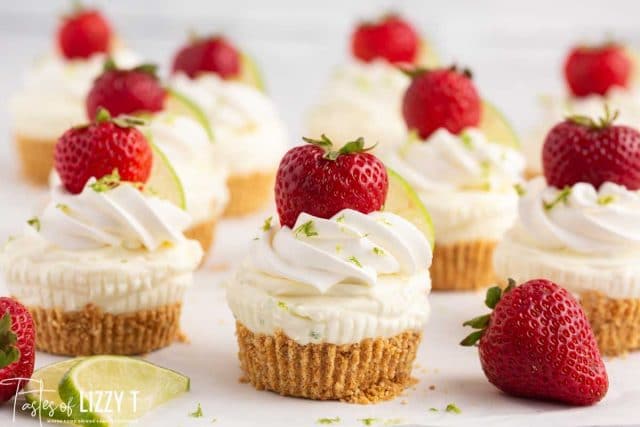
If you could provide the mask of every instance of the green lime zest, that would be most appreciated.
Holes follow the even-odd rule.
[[[203,411],[200,403],[197,404],[197,409],[193,412],[189,414],[190,417],[195,418],[200,418],[204,417]]]

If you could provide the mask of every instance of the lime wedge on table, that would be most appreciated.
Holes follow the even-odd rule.
[[[494,105],[483,99],[481,121],[479,128],[482,130],[489,141],[510,147],[516,149],[520,149],[520,143],[516,133],[505,117]]]
[[[190,386],[189,378],[176,372],[155,365],[143,360],[120,356],[95,356],[80,361],[64,375],[58,389],[63,401],[80,402],[74,409],[73,418],[84,425],[104,427],[122,425],[139,418],[158,406],[189,390]],[[106,393],[113,393],[109,402],[105,400]],[[98,393],[102,393],[101,402],[98,401]]]
[[[423,232],[433,248],[435,241],[435,236],[434,229],[430,215],[426,208],[415,191],[408,182],[393,170],[387,168],[389,180],[389,187],[384,210],[398,215],[413,223],[417,228]]]
[[[36,370],[32,376],[31,381],[25,386],[25,398],[31,405],[32,409],[38,411],[42,417],[58,420],[71,420],[70,414],[66,411],[66,403],[59,397],[58,390],[58,386],[66,372],[82,360],[81,358],[67,360],[49,365]]]
[[[204,129],[211,142],[214,142],[214,133],[209,120],[206,114],[199,105],[189,98],[189,97],[173,88],[166,88],[168,95],[167,102],[167,109],[171,111],[189,116],[198,122]]]
[[[257,64],[253,58],[245,53],[241,53],[241,68],[240,75],[237,79],[247,84],[256,87],[259,91],[265,92],[266,88],[261,73]]]
[[[183,186],[181,181],[170,161],[166,154],[154,143],[151,135],[147,133],[147,138],[151,146],[154,155],[151,173],[146,185],[144,189],[151,194],[171,202],[182,209],[186,211],[186,199]]]

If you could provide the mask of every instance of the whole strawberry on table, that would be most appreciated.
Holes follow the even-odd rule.
[[[35,332],[34,323],[31,315],[26,308],[15,299],[8,297],[0,297],[0,403],[5,402],[13,398],[18,392],[24,388],[33,374],[35,362]]]
[[[535,278],[517,287],[512,279],[504,292],[498,287],[489,288],[485,302],[493,312],[463,323],[476,329],[460,343],[465,347],[477,344],[482,368],[488,380],[505,393],[521,397],[555,401],[581,406],[595,404],[604,397],[608,389],[608,376],[593,333],[584,312],[578,302],[567,290],[548,280]]]

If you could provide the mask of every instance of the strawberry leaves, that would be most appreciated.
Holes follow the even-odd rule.
[[[17,339],[16,334],[11,330],[12,320],[8,310],[0,319],[0,369],[4,368],[9,365],[19,360],[20,356],[20,350],[16,347]]]
[[[303,140],[308,143],[322,148],[325,152],[323,158],[328,160],[335,161],[339,156],[343,155],[368,152],[374,149],[378,145],[376,144],[370,147],[365,148],[365,142],[363,137],[360,137],[355,140],[348,142],[339,149],[334,151],[334,143],[324,134],[322,134],[319,140],[315,139],[303,137]]]
[[[464,322],[462,326],[469,326],[477,330],[471,333],[460,342],[460,345],[465,346],[472,346],[477,344],[484,334],[490,322],[491,317],[491,313],[479,316]],[[485,305],[492,310],[497,306],[503,295],[513,290],[516,286],[516,281],[510,278],[508,281],[508,286],[503,290],[498,286],[493,287],[488,289],[485,300]]]

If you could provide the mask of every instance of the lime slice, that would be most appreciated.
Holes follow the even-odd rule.
[[[210,141],[214,143],[214,133],[209,120],[207,116],[200,106],[189,98],[189,97],[173,88],[166,88],[168,95],[167,102],[167,109],[174,112],[192,117],[195,120],[204,128]]]
[[[189,390],[190,386],[189,378],[176,372],[155,365],[143,360],[121,356],[95,356],[80,361],[65,374],[60,383],[58,390],[63,401],[79,402],[74,408],[72,417],[80,423],[93,426],[107,427],[135,420],[162,404]]]
[[[262,92],[266,92],[266,88],[261,73],[257,64],[253,58],[245,53],[241,53],[241,71],[238,80],[255,87]]]
[[[186,211],[186,199],[182,183],[174,168],[165,153],[154,143],[151,135],[147,133],[147,138],[152,148],[154,155],[152,167],[150,176],[145,187],[145,191],[152,195],[156,196],[169,201]]]
[[[58,391],[58,387],[63,377],[69,370],[83,359],[79,358],[77,359],[71,359],[49,365],[35,371],[31,379],[24,389],[26,401],[31,405],[31,409],[39,412],[38,414],[45,418],[64,421],[72,420],[71,413],[67,411],[66,403],[59,396]]]
[[[483,110],[479,127],[482,130],[489,141],[514,148],[515,149],[520,149],[520,143],[516,133],[504,116],[494,105],[483,99],[482,106]]]
[[[435,236],[434,229],[430,215],[428,211],[411,185],[402,177],[390,168],[387,169],[389,180],[389,186],[384,210],[398,215],[413,223],[418,229],[422,231],[433,249],[435,241]]]
[[[416,63],[420,66],[428,69],[437,67],[440,63],[439,57],[432,45],[428,43],[424,38],[420,40],[418,55]]]

